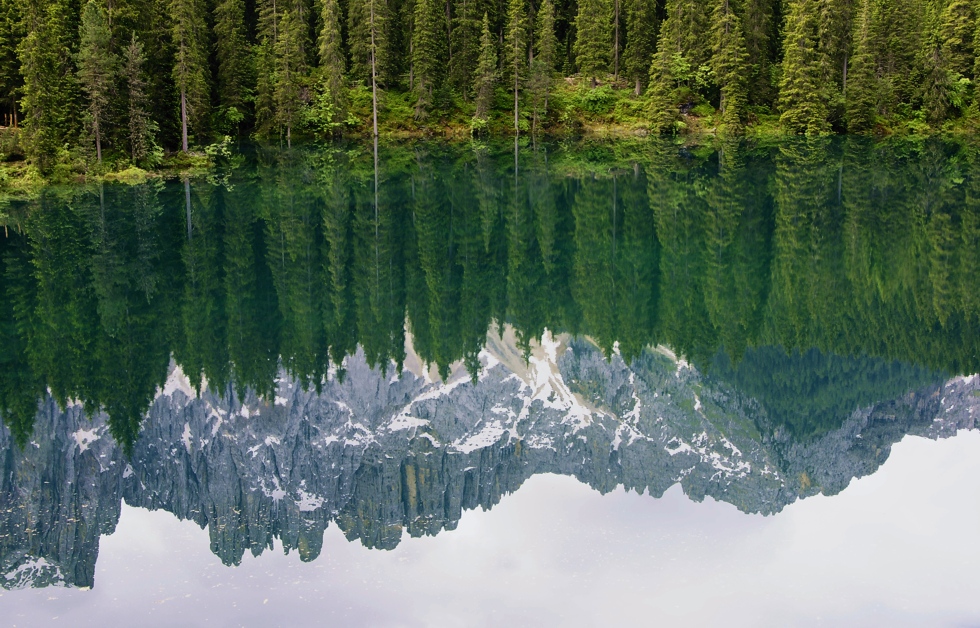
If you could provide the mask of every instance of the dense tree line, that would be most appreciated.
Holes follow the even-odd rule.
[[[870,132],[899,120],[908,125],[937,125],[960,116],[980,115],[973,100],[978,34],[975,6],[964,0],[494,0],[0,0],[0,106],[5,124],[23,127],[26,152],[43,170],[77,157],[100,162],[105,150],[145,166],[160,158],[161,150],[186,150],[220,136],[248,133],[290,141],[295,133],[331,135],[353,125],[349,104],[371,99],[370,130],[377,134],[377,117],[402,115],[384,94],[409,94],[413,118],[419,122],[465,111],[476,131],[485,128],[488,115],[512,110],[513,132],[536,131],[558,122],[549,113],[549,98],[559,76],[578,76],[584,88],[615,87],[637,94],[640,115],[653,130],[671,132],[683,127],[682,113],[716,111],[718,131],[733,134],[761,114],[778,114],[781,127],[792,133]]]
[[[273,397],[280,366],[313,388],[359,347],[372,364],[398,371],[406,358],[406,329],[417,354],[444,374],[459,360],[474,374],[490,326],[512,324],[524,349],[546,329],[589,335],[605,352],[633,360],[650,344],[662,344],[769,404],[771,415],[810,433],[882,392],[923,383],[931,372],[980,372],[980,153],[948,144],[881,145],[809,139],[768,151],[745,152],[736,145],[698,156],[656,142],[622,155],[623,145],[586,151],[527,152],[514,167],[510,151],[388,149],[375,161],[369,151],[265,151],[223,180],[50,190],[32,203],[24,230],[0,239],[0,416],[20,439],[29,437],[38,400],[48,391],[64,405],[76,399],[90,411],[106,409],[116,438],[131,443],[173,356],[194,384]]]

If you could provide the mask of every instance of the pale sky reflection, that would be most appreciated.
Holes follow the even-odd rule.
[[[980,432],[967,432],[940,442],[906,436],[876,474],[855,481],[839,496],[811,498],[792,505],[775,517],[742,514],[730,505],[707,499],[702,505],[689,501],[676,486],[660,500],[618,490],[604,497],[568,476],[536,476],[491,511],[465,512],[457,530],[422,539],[406,538],[394,552],[367,550],[359,542],[349,543],[334,525],[327,529],[321,556],[308,565],[278,549],[228,569],[209,551],[208,533],[165,512],[149,512],[124,506],[116,534],[103,538],[92,592],[55,589],[3,592],[0,601],[4,623],[19,626],[49,625],[53,619],[74,626],[138,625],[143,626],[450,626],[771,625],[975,625],[980,623],[980,582],[975,575],[980,555]]]

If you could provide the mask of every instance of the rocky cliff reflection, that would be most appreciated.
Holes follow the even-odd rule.
[[[840,492],[851,479],[874,471],[904,434],[943,437],[973,426],[980,382],[956,375],[978,371],[980,156],[965,146],[810,142],[756,150],[733,146],[700,153],[652,143],[604,151],[528,150],[514,170],[512,155],[487,150],[388,149],[380,173],[358,152],[260,154],[214,181],[194,183],[189,206],[182,185],[151,184],[53,192],[11,213],[25,218],[2,242],[0,430],[0,586],[92,585],[99,536],[113,531],[122,502],[171,512],[208,528],[214,553],[231,565],[280,541],[307,561],[316,557],[329,522],[369,547],[391,548],[403,537],[453,529],[465,508],[490,507],[536,472],[568,473],[603,492],[620,485],[657,496],[677,482],[694,500],[709,495],[748,512],[775,513],[799,497]]]

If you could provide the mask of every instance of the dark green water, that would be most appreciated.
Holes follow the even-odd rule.
[[[492,507],[536,473],[569,474],[604,493],[620,486],[659,496],[677,483],[695,501],[709,496],[752,513],[775,513],[802,497],[837,494],[854,478],[874,472],[907,433],[939,439],[976,426],[977,379],[956,377],[980,372],[980,149],[958,144],[814,140],[767,146],[684,147],[653,142],[522,146],[447,146],[434,143],[391,146],[277,151],[248,147],[205,178],[55,189],[5,210],[12,218],[0,245],[0,432],[0,558],[1,586],[93,585],[99,536],[114,531],[121,503],[172,513],[209,529],[211,551],[232,565],[279,542],[309,560],[318,557],[328,523],[369,547],[393,549],[402,538],[455,529],[463,510]]]

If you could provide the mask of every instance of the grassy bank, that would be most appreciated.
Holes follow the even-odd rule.
[[[43,174],[28,162],[22,144],[23,130],[4,128],[0,130],[0,200],[34,197],[45,185],[111,181],[137,183],[148,179],[204,175],[231,157],[233,140],[228,137],[186,153],[160,153],[151,165],[135,166],[123,155],[111,154],[100,164],[84,151],[64,151],[51,171]],[[595,87],[574,76],[557,81],[549,98],[547,114],[536,118],[528,107],[521,110],[518,123],[525,138],[533,133],[549,138],[574,138],[619,140],[643,138],[650,135],[651,102],[646,95],[637,96],[625,82],[614,82],[611,78]],[[488,120],[474,122],[475,104],[447,95],[436,111],[421,119],[416,117],[415,99],[412,93],[395,91],[381,92],[379,103],[379,133],[384,141],[427,139],[450,141],[506,137],[514,135],[513,94],[498,87]],[[887,119],[879,119],[874,134],[880,137],[974,136],[980,129],[974,116],[968,115],[948,121],[939,127],[927,125],[919,112],[898,113]],[[683,105],[675,137],[680,143],[711,145],[717,136],[721,116],[709,102]],[[369,140],[372,132],[372,102],[369,88],[357,85],[348,91],[348,107],[344,120],[336,125],[337,136],[350,140]],[[744,134],[750,140],[766,142],[788,137],[779,124],[779,115],[767,110],[749,111]],[[298,133],[298,141],[330,141],[308,129],[306,134]],[[284,138],[261,138],[268,142],[285,144]]]

